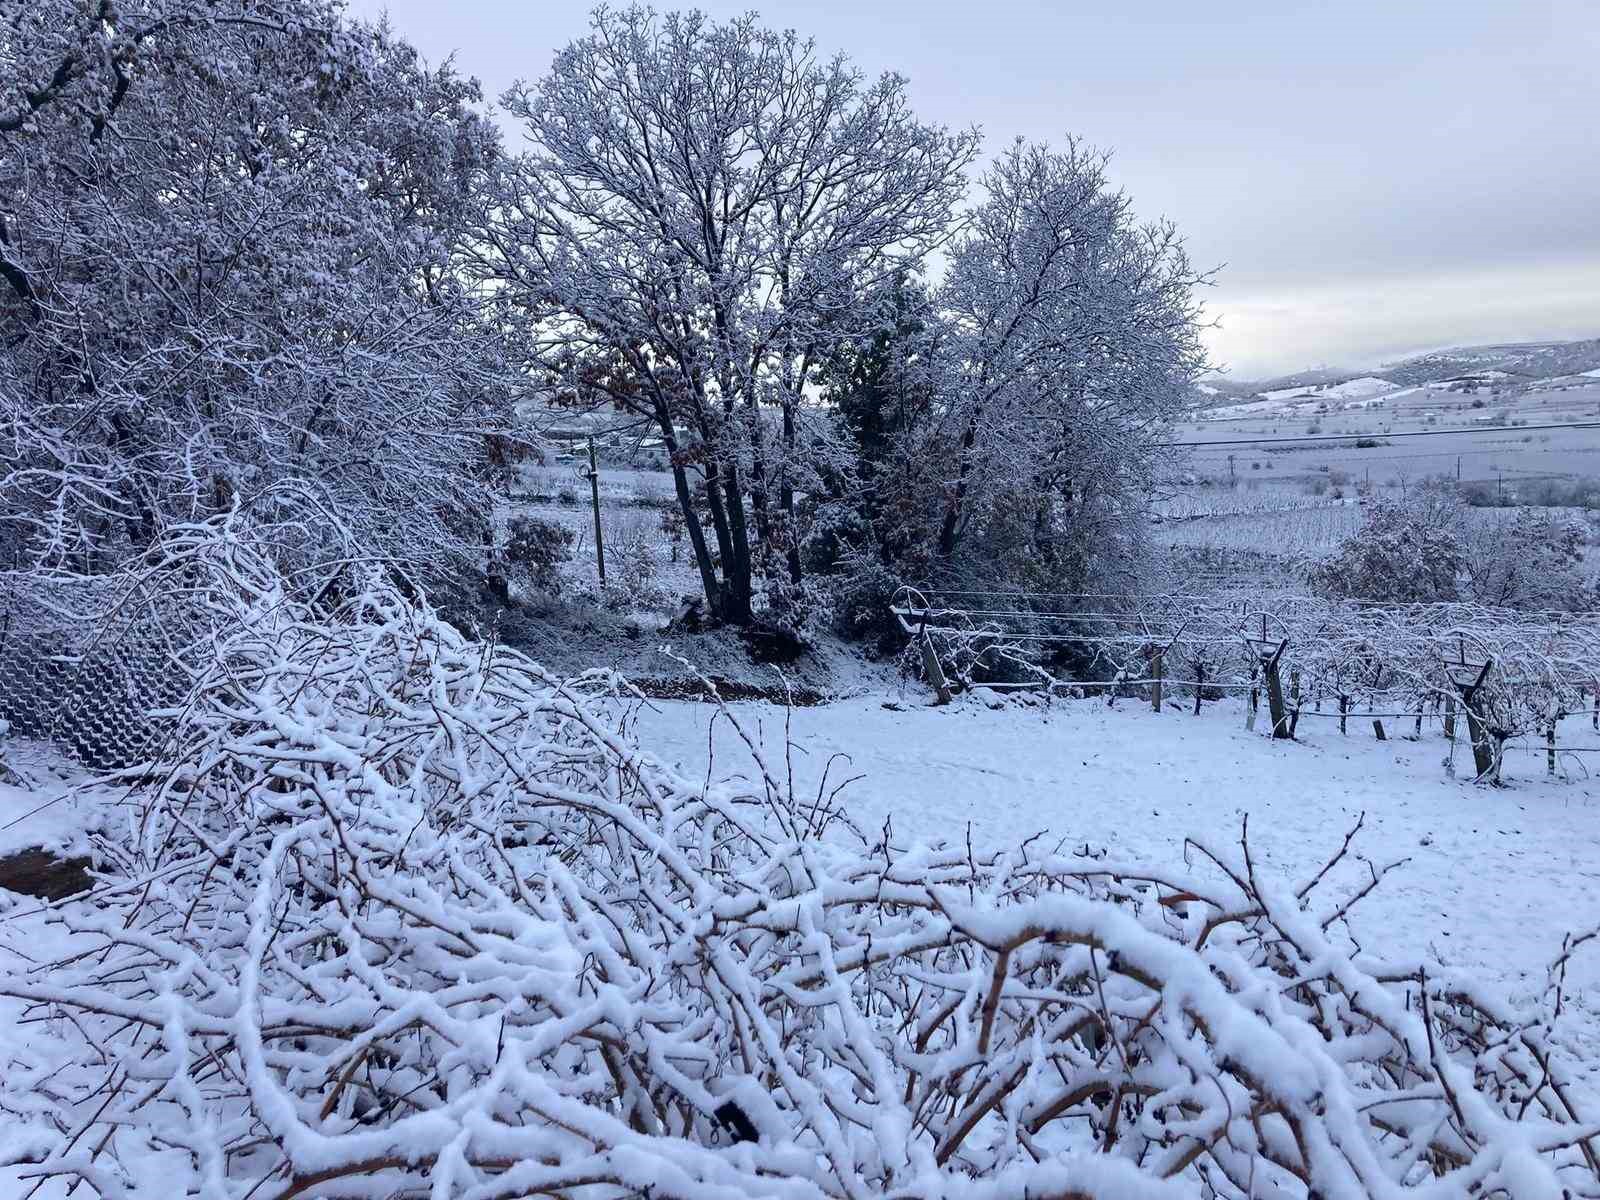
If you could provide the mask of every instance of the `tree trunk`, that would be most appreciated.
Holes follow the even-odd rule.
[[[726,506],[731,555],[723,561],[723,620],[730,624],[744,626],[752,622],[752,566],[744,503],[737,465],[727,461],[723,468],[723,501]]]
[[[669,421],[662,421],[663,443],[669,458],[677,498],[687,534],[694,554],[709,612],[721,613],[721,590],[699,515],[695,507],[693,493],[686,470],[678,458],[676,438]]]

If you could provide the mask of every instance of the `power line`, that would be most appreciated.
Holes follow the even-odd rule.
[[[1307,435],[1273,438],[1239,439],[1224,439],[1190,442],[1167,442],[1163,446],[1192,448],[1220,446],[1290,444],[1333,442],[1348,442],[1409,437],[1482,435],[1487,432],[1497,432],[1504,430],[1507,436],[1518,436],[1552,430],[1600,428],[1600,421],[1549,424],[1537,426],[1493,426],[1482,428],[1419,430],[1384,433],[1351,433],[1331,435]]]

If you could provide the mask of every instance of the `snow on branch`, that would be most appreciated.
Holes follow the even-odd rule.
[[[1172,874],[1021,846],[998,853],[817,835],[819,799],[686,780],[616,731],[617,681],[597,673],[562,682],[503,646],[476,644],[375,577],[319,608],[274,585],[244,538],[222,555],[188,554],[174,585],[230,614],[160,766],[130,778],[128,820],[94,900],[53,912],[71,946],[49,965],[5,964],[0,988],[41,1030],[5,1073],[0,1151],[29,1177],[83,1180],[100,1195],[566,1197],[1081,1197],[1600,1196],[1594,1123],[1542,1024],[1446,970],[1353,953],[1328,884],[1351,847],[1298,891],[1261,880],[1249,851],[1194,850],[1201,870]]]

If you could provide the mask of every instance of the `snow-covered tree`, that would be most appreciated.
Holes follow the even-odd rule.
[[[363,550],[423,580],[452,579],[480,568],[490,513],[485,442],[505,405],[505,375],[493,332],[475,322],[475,301],[453,280],[462,237],[498,147],[494,129],[475,109],[477,86],[448,67],[433,69],[385,28],[349,23],[333,0],[134,0],[118,4],[47,0],[23,7],[0,35],[0,480],[7,563],[97,572],[148,548],[167,524],[284,496],[277,480],[310,481],[357,534]],[[300,553],[315,552],[318,528],[308,524]]]
[[[1449,602],[1459,598],[1467,557],[1463,543],[1459,511],[1449,498],[1432,492],[1422,492],[1400,501],[1377,498],[1369,501],[1361,527],[1341,544],[1332,556],[1311,565],[1306,577],[1315,591],[1332,598],[1403,603]]]
[[[505,104],[525,125],[531,149],[507,176],[499,219],[485,232],[482,268],[526,325],[530,357],[562,380],[577,377],[584,400],[613,405],[654,428],[667,446],[686,529],[710,608],[730,623],[751,621],[756,578],[764,569],[799,581],[796,494],[814,489],[832,439],[813,402],[820,367],[834,346],[870,333],[875,315],[861,300],[918,264],[947,237],[978,137],[923,124],[911,113],[902,77],[867,78],[843,56],[821,59],[810,41],[765,29],[749,16],[718,24],[697,13],[663,15],[632,8],[596,11],[591,34],[562,50],[545,79],[512,89]],[[620,361],[626,370],[584,371],[594,361]]]
[[[1467,569],[1473,599],[1481,604],[1517,609],[1574,610],[1590,607],[1595,598],[1592,582],[1586,574],[1583,558],[1588,534],[1580,520],[1533,508],[1522,508],[1509,520],[1499,520],[1496,511],[1486,510],[1468,533]]]
[[[1169,224],[1140,225],[1133,218],[1128,197],[1106,181],[1106,157],[1073,140],[1059,151],[1018,141],[992,165],[983,180],[984,194],[936,301],[953,331],[946,350],[946,400],[938,433],[945,481],[934,546],[946,569],[1017,581],[1027,577],[1055,586],[1128,567],[1142,540],[1144,501],[1159,469],[1169,423],[1184,411],[1204,358],[1195,290],[1206,278],[1191,266],[1179,236]]]

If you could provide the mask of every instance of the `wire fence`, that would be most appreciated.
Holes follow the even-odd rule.
[[[1600,613],[1515,610],[1463,604],[1398,605],[1339,601],[1282,592],[1219,588],[1158,595],[961,591],[902,588],[891,607],[907,632],[923,636],[960,683],[1002,681],[1118,694],[1162,688],[1167,696],[1212,699],[1229,690],[1256,694],[1267,685],[1268,658],[1294,717],[1378,720],[1448,721],[1470,686],[1474,714],[1497,743],[1532,733],[1543,734],[1553,750],[1557,725],[1579,717],[1600,732]]]
[[[13,737],[48,740],[89,769],[109,771],[148,761],[172,725],[161,713],[179,705],[188,693],[191,676],[186,664],[203,644],[203,633],[181,603],[147,596],[118,596],[108,583],[89,579],[42,580],[37,576],[0,574],[0,717]]]

